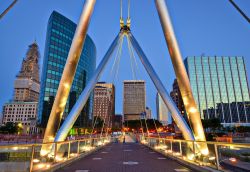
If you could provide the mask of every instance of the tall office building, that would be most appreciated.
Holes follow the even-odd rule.
[[[93,116],[95,117],[99,117],[105,122],[106,126],[111,127],[112,127],[112,124],[115,113],[115,88],[113,84],[112,83],[98,82],[95,87],[94,92],[94,103]]]
[[[160,121],[163,125],[167,125],[172,123],[172,119],[171,114],[169,110],[165,104],[159,93],[157,93],[156,98],[156,104],[157,116],[157,120]]]
[[[44,57],[42,75],[41,84],[41,88],[39,102],[39,122],[42,127],[46,127],[47,123],[52,107],[57,91],[62,74],[67,58],[76,28],[76,24],[64,16],[57,12],[53,11],[49,19],[48,23]],[[69,96],[63,116],[64,119],[70,111],[77,100],[78,97],[86,85],[93,73],[95,69],[96,63],[96,48],[94,43],[91,38],[87,34],[84,45],[73,82]],[[93,97],[89,99],[89,100],[82,111],[75,124],[75,126],[80,127],[85,126],[87,123],[89,118],[92,114]]]
[[[185,109],[183,101],[180,90],[178,84],[177,79],[175,79],[173,84],[172,87],[172,92],[171,90],[170,95],[172,99],[175,103],[181,114],[184,116],[185,112]]]
[[[14,84],[14,89],[13,100],[9,102],[4,104],[3,109],[3,125],[9,122],[16,123],[22,126],[24,134],[33,134],[39,131],[36,129],[37,113],[37,107],[39,95],[40,88],[39,67],[39,59],[40,57],[37,43],[35,42],[28,46],[29,47],[25,58],[23,59],[21,69],[17,75]]]
[[[219,118],[224,126],[241,125],[249,125],[250,121],[250,114],[249,107],[250,101],[249,94],[249,90],[245,66],[244,58],[240,56],[235,57],[188,57],[185,59],[185,63],[188,73],[190,80],[191,87],[202,118],[204,119],[215,118]]]
[[[146,104],[145,81],[141,80],[125,80],[123,83],[123,108],[124,120],[136,120],[140,119],[141,113],[145,113]]]
[[[39,98],[40,87],[39,68],[39,55],[38,46],[36,42],[35,42],[30,45],[28,50],[26,54],[26,58],[22,60],[22,66],[16,78],[14,85],[14,89],[13,100],[15,101],[22,102],[35,101],[37,102]]]

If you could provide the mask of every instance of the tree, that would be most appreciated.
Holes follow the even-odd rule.
[[[155,120],[155,123],[154,125],[154,119],[147,119],[145,124],[145,119],[140,119],[142,120],[132,120],[126,121],[124,122],[124,126],[128,127],[130,130],[134,129],[135,131],[139,131],[141,128],[142,127],[145,132],[147,128],[148,126],[148,130],[156,130],[156,128],[157,127],[158,128],[163,126],[162,123],[161,123],[157,120]],[[155,124],[156,124],[156,126],[155,128]],[[147,127],[146,126],[147,123]]]
[[[93,125],[96,125],[93,127],[97,129],[97,130],[102,128],[103,126],[104,121],[99,117],[97,117],[95,116],[93,120]]]
[[[215,132],[215,130],[220,129],[222,126],[219,119],[217,118],[212,118],[210,119],[203,119],[202,122],[204,129],[207,130],[209,129],[213,132]]]
[[[4,126],[0,127],[0,133],[14,134],[19,132],[17,131],[20,131],[21,127],[19,127],[17,123],[9,122],[7,122]]]

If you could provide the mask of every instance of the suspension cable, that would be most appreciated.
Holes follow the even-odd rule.
[[[132,72],[133,79],[137,79],[134,67],[134,65],[131,52],[130,48],[128,48],[129,50],[130,64]],[[130,41],[127,41],[128,47],[130,47],[129,42]],[[127,37],[127,39],[128,39],[128,38]]]
[[[132,68],[132,71],[139,71],[138,64],[137,66],[136,58],[135,58],[133,50],[132,45],[129,38],[128,37],[127,35],[128,47],[130,56]],[[144,118],[144,121],[146,129],[147,134],[149,137],[149,132],[147,123],[146,116],[145,117],[143,113],[142,117]],[[142,125],[142,119],[140,116],[140,121],[142,130],[142,134],[144,138],[144,132],[143,128],[144,128]],[[137,77],[136,72],[134,72],[135,79],[137,80]]]
[[[114,69],[117,64],[117,57],[119,60],[119,55],[120,53],[119,52],[121,48],[123,37],[121,37],[118,44],[119,44],[117,52],[119,53],[116,53],[115,59],[113,65],[114,67]],[[93,133],[97,120],[97,119],[100,115],[100,114],[99,112],[98,115],[97,115],[95,119],[94,117],[94,123],[92,127],[92,132],[91,130],[90,138],[92,138]],[[110,73],[109,77],[113,76],[112,75],[112,73]],[[104,100],[103,98],[101,104],[102,104]],[[101,110],[101,107],[99,110],[100,113]],[[110,71],[113,72],[113,70]]]
[[[146,114],[143,114],[144,118],[144,120],[146,127],[147,132],[147,136],[149,136],[149,132],[147,123]]]
[[[140,72],[137,62],[137,60],[136,60],[132,46],[132,45],[129,38],[127,37],[128,38],[129,50],[132,55],[133,59],[135,63],[136,69],[137,67],[138,72]]]
[[[122,51],[123,40],[124,36],[122,36],[121,43],[121,45],[118,57],[118,61],[117,64],[118,62],[115,75],[116,82],[118,78],[118,76],[120,64],[121,55]]]
[[[158,134],[158,138],[160,139],[160,135],[158,131],[158,127],[157,127],[154,117],[153,120],[157,134]]]

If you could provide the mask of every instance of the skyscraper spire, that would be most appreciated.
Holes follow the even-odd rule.
[[[27,51],[26,56],[23,60],[21,69],[17,75],[17,77],[15,81],[14,88],[15,89],[14,94],[13,100],[16,101],[38,101],[39,94],[40,88],[39,66],[39,58],[40,58],[38,45],[35,40],[31,45],[30,44]]]
[[[25,59],[23,60],[21,69],[17,77],[20,78],[26,77],[31,78],[34,80],[38,82],[40,82],[39,75],[39,58],[40,58],[38,45],[35,40],[31,45],[30,44],[27,51]]]

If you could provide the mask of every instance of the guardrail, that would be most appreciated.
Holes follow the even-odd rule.
[[[41,156],[40,153],[43,143],[39,143],[33,144],[24,144],[10,145],[0,146],[0,171],[7,172],[25,172],[29,171],[30,172],[48,170],[56,166],[57,165],[82,155],[87,154],[96,149],[105,145],[111,141],[111,137],[102,137],[100,138],[91,138],[58,142],[44,143],[45,144],[49,145],[54,148],[52,152],[45,156]]]
[[[214,142],[206,141],[208,142],[196,141],[179,140],[173,139],[158,138],[150,137],[144,137],[146,138],[141,137],[141,143],[145,144],[153,149],[166,155],[169,155],[176,158],[201,166],[209,167],[217,170],[230,169],[234,171],[250,171],[250,144],[236,143]],[[205,155],[200,152],[198,148],[200,143],[208,144],[209,153]]]

